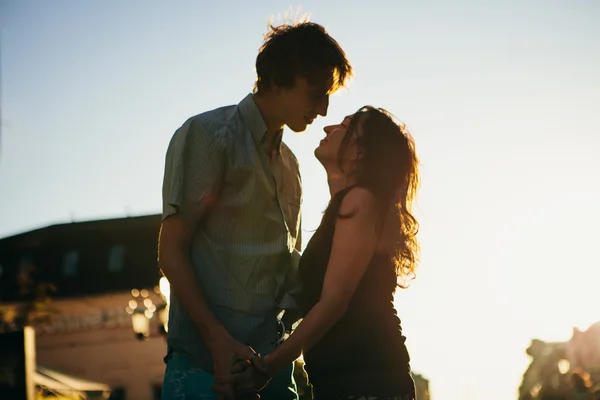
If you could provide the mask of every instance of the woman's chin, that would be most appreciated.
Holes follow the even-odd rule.
[[[314,153],[315,157],[320,161],[321,161],[322,155],[322,149],[320,145],[316,148],[315,147]]]
[[[333,166],[331,165],[335,165],[336,161],[335,159],[330,159],[330,157],[327,157],[327,154],[322,154],[324,153],[320,147],[317,147],[314,152],[315,157],[323,167],[327,170],[327,168]]]

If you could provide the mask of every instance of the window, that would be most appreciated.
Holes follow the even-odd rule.
[[[111,272],[118,272],[123,270],[123,265],[125,250],[124,246],[117,245],[111,247],[109,251],[108,264],[108,270]]]
[[[111,390],[111,394],[109,398],[109,400],[126,400],[126,394],[127,391],[125,387],[117,387]]]
[[[25,254],[20,257],[18,267],[18,274],[20,282],[24,285],[28,286],[33,284],[32,274],[35,269],[32,256],[29,254]]]
[[[25,254],[27,255],[23,255],[20,257],[19,264],[21,266],[29,266],[33,264],[33,259],[31,255],[29,254]]]
[[[63,271],[63,275],[66,277],[71,277],[77,274],[77,270],[79,259],[79,254],[77,250],[72,250],[65,253],[63,257],[63,263],[62,267]]]

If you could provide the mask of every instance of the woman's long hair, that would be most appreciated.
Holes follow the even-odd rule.
[[[352,118],[346,134],[341,144],[338,156],[338,164],[340,168],[353,140],[357,142],[358,160],[354,173],[357,180],[357,185],[370,189],[378,202],[380,219],[377,226],[383,228],[385,220],[391,216],[398,218],[399,228],[391,239],[394,244],[393,260],[395,264],[400,287],[407,287],[409,282],[414,279],[420,251],[417,235],[419,228],[418,222],[412,214],[412,205],[420,183],[417,157],[414,140],[404,125],[396,120],[390,113],[383,109],[365,105],[357,111]]]

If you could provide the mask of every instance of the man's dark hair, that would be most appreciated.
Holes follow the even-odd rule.
[[[311,84],[322,85],[327,84],[327,93],[331,93],[344,86],[352,74],[352,68],[345,53],[336,40],[329,35],[323,26],[308,21],[295,24],[271,25],[257,56],[256,65],[257,79],[255,85],[255,91],[269,90],[273,84],[280,87],[289,88],[294,86],[296,76],[303,77]]]

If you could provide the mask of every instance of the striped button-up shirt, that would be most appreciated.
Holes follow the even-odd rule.
[[[163,188],[163,220],[176,213],[194,223],[196,227],[190,251],[190,257],[197,276],[198,283],[215,315],[234,338],[262,353],[272,351],[277,330],[277,315],[283,309],[293,306],[291,292],[298,290],[297,263],[300,246],[301,226],[300,216],[302,195],[298,162],[289,148],[278,137],[273,154],[267,154],[267,144],[264,139],[267,128],[252,95],[248,95],[238,105],[219,108],[190,118],[174,134],[167,152]],[[173,350],[187,355],[199,362],[202,368],[212,371],[212,359],[196,328],[176,297],[172,295],[169,316],[168,344]]]

